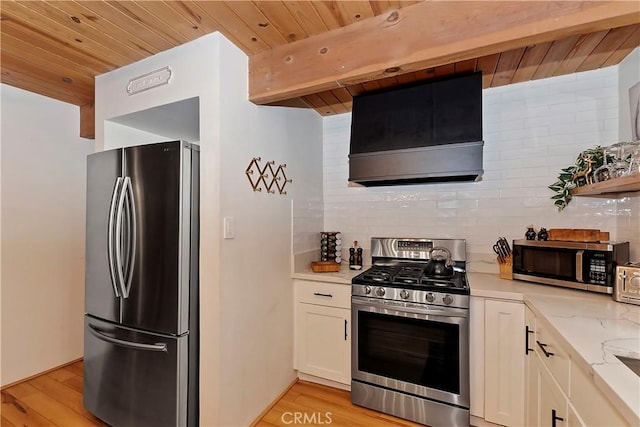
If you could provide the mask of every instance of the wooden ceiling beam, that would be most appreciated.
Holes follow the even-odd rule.
[[[90,104],[80,105],[80,137],[90,139],[95,139],[95,107],[93,103],[88,103]]]
[[[507,2],[447,1],[443,2],[424,2],[359,21],[350,25],[251,55],[249,61],[249,97],[255,104],[265,104],[383,78],[511,50],[581,34],[640,23],[640,7],[638,1],[511,1]]]

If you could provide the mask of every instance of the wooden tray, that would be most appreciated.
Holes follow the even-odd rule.
[[[331,261],[315,261],[311,263],[311,267],[312,271],[317,273],[322,272],[340,272],[341,264]]]
[[[588,242],[608,241],[610,238],[609,232],[602,232],[597,229],[548,229],[548,240],[559,241]]]

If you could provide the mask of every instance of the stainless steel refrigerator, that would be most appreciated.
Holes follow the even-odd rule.
[[[199,151],[197,146],[181,141],[173,141],[94,153],[88,156],[87,183],[86,284],[85,304],[83,404],[86,409],[112,426],[196,426],[198,422],[198,357]]]

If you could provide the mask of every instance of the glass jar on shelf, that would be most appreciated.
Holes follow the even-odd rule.
[[[628,175],[632,175],[640,173],[640,141],[636,141],[630,144],[629,151],[629,162]]]
[[[610,170],[611,178],[617,178],[621,177],[625,175],[628,169],[628,165],[624,159],[624,146],[620,144],[616,144],[615,147],[616,152],[616,156]]]
[[[617,148],[612,146],[602,147],[603,155],[603,164],[593,172],[594,182],[603,182],[608,180],[613,177],[613,165],[614,165],[617,153]]]

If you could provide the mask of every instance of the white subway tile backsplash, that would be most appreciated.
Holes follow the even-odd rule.
[[[616,118],[608,118],[601,121],[602,124],[603,122],[603,130],[609,130],[613,131],[618,129],[619,123],[617,116]]]
[[[571,93],[561,92],[559,91],[562,86],[556,87],[542,87],[538,88],[534,91],[529,92],[529,96],[526,101],[527,107],[552,106],[558,104],[562,104],[575,102],[575,94]]]
[[[494,88],[498,91],[502,91],[499,96],[501,105],[509,104],[510,107],[513,108],[516,106],[525,104],[526,94],[522,92],[514,91],[508,91],[506,87],[499,88]]]
[[[500,154],[500,158],[507,168],[519,167],[529,163],[529,159],[535,157],[546,157],[547,152],[545,146],[544,148],[538,147],[529,147],[525,146],[518,148],[514,147],[509,149],[501,150]]]
[[[324,229],[340,230],[348,242],[356,240],[367,249],[373,236],[407,236],[467,238],[467,252],[475,261],[470,264],[485,268],[495,260],[491,247],[499,235],[509,239],[523,238],[527,225],[550,228],[596,228],[616,234],[636,245],[634,252],[640,252],[640,197],[631,197],[620,200],[576,197],[563,212],[558,212],[550,198],[553,193],[546,187],[555,181],[560,169],[574,163],[580,151],[599,145],[608,145],[617,141],[618,112],[617,67],[487,89],[483,91],[484,161],[485,174],[479,182],[368,188],[348,186],[348,158],[351,114],[343,114],[324,118]],[[317,217],[309,215],[310,223]]]

